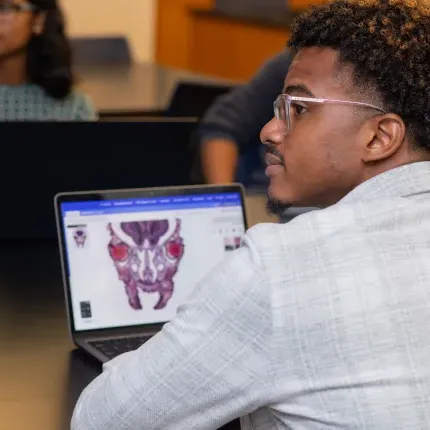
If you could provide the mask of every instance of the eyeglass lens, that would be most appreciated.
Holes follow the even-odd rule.
[[[280,132],[284,133],[288,133],[290,129],[290,110],[288,101],[282,96],[278,96],[274,104],[274,111],[275,117],[277,121],[277,125]]]

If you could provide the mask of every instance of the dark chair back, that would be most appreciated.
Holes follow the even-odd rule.
[[[4,124],[5,134],[10,136],[8,146],[3,148],[4,157],[8,159],[7,166],[0,170],[0,182],[2,202],[0,213],[0,239],[11,238],[56,238],[56,233],[53,200],[56,193],[66,191],[77,191],[188,185],[190,181],[190,172],[195,156],[189,142],[190,138],[197,124],[196,119],[172,119],[152,120],[144,122],[64,124],[24,124],[20,125]]]
[[[194,117],[201,118],[216,98],[228,92],[234,88],[233,86],[212,84],[207,84],[196,82],[179,82],[174,91],[169,105],[164,116],[173,117]]]
[[[127,39],[123,37],[76,37],[71,39],[71,41],[74,63],[78,66],[110,65],[121,66],[127,66],[133,64],[132,56],[129,44]]]

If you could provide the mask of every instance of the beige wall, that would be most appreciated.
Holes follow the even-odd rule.
[[[60,0],[66,14],[68,23],[68,32],[70,36],[122,35],[127,37],[131,46],[135,60],[139,62],[152,61],[154,58],[154,53],[156,17],[156,0]]]

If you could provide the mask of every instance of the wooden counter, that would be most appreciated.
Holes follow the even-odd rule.
[[[189,70],[193,72],[234,80],[245,81],[252,77],[265,61],[281,51],[286,46],[294,18],[311,4],[323,3],[328,0],[289,0],[285,9],[256,8],[251,11],[229,12],[216,9],[214,0],[158,0],[158,14],[156,60],[158,64]]]
[[[264,62],[284,49],[290,34],[289,28],[292,22],[292,16],[272,13],[260,14],[239,15],[212,10],[192,10],[191,31],[193,35],[190,47],[189,65],[191,70],[206,73],[210,72],[212,75],[235,80],[248,80]]]
[[[276,22],[267,16],[263,17],[257,15],[244,17],[220,12],[213,8],[213,0],[159,0],[156,55],[156,62],[162,65],[189,70],[198,73],[208,73],[213,76],[242,81],[249,79],[266,60],[283,49],[289,36],[287,20],[291,23],[291,19],[281,19]]]
[[[212,9],[214,5],[214,0],[158,0],[157,5],[156,47],[155,62],[161,65],[181,69],[191,70],[189,61],[192,36],[192,18],[191,9],[195,8],[206,9]]]

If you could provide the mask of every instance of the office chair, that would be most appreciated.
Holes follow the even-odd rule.
[[[119,36],[117,37],[76,37],[71,39],[71,43],[74,61],[77,66],[113,65],[118,66],[130,66],[133,61],[130,47],[128,41],[125,37]]]
[[[230,85],[224,85],[204,83],[194,82],[179,82],[174,91],[169,105],[164,115],[168,117],[192,117],[201,118],[216,98],[232,90],[234,87]]]

